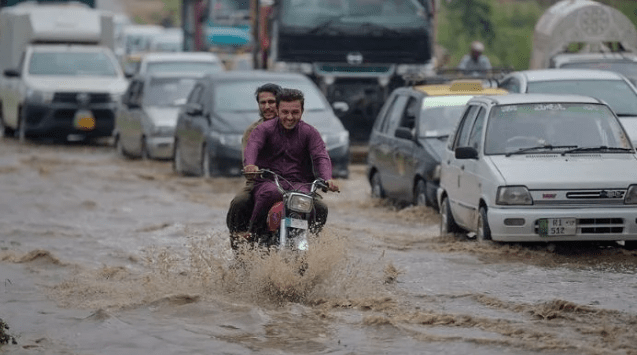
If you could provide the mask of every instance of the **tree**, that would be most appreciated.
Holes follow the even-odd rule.
[[[461,31],[473,38],[481,38],[490,45],[493,41],[495,37],[494,28],[491,19],[491,4],[489,0],[451,0],[447,6],[450,17],[456,19],[461,25]]]

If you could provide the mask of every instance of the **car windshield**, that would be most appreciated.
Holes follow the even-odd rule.
[[[289,26],[301,27],[314,30],[335,25],[340,26],[348,26],[373,25],[391,28],[420,28],[426,23],[425,8],[416,0],[282,0],[282,23]]]
[[[420,118],[418,134],[421,137],[441,137],[448,136],[451,132],[460,118],[465,108],[465,103],[473,96],[443,96],[439,97],[428,97],[423,100],[423,105]]]
[[[34,52],[29,63],[28,73],[32,75],[47,75],[54,76],[58,75],[67,76],[105,76],[114,77],[119,75],[114,63],[110,60],[108,56],[101,52],[77,52]]]
[[[177,100],[186,99],[190,91],[194,86],[196,79],[192,78],[152,78],[148,84],[144,94],[144,104],[152,106],[175,106]]]
[[[544,81],[530,82],[528,85],[528,93],[576,94],[594,97],[604,101],[619,115],[637,115],[637,95],[629,85],[625,81],[621,80],[556,80],[552,81]]]
[[[213,104],[216,111],[258,111],[258,107],[254,95],[256,88],[269,82],[267,81],[248,81],[244,80],[242,81],[224,82],[215,87],[214,92]],[[326,110],[326,106],[319,90],[311,82],[283,80],[277,80],[276,83],[282,87],[294,88],[300,90],[304,93],[304,111],[319,110]]]
[[[566,63],[560,66],[560,68],[587,69],[607,70],[619,73],[629,78],[637,78],[637,62],[629,61],[621,62],[623,61],[604,61],[600,60],[596,61],[576,62]]]
[[[484,150],[486,155],[508,154],[514,152],[531,148],[535,151],[550,150],[560,147],[565,148],[602,147],[629,149],[631,146],[628,138],[615,116],[605,105],[572,103],[540,103],[536,104],[504,105],[492,109],[487,126]]]
[[[165,62],[152,62],[147,64],[146,72],[149,73],[186,72],[195,72],[205,74],[219,72],[224,70],[221,63],[215,62],[193,61],[167,61]]]

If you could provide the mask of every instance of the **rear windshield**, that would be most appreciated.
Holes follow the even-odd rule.
[[[196,79],[192,78],[152,78],[145,91],[144,104],[154,106],[175,106],[177,100],[186,98],[194,86]]]
[[[214,106],[216,111],[254,111],[259,109],[255,99],[255,91],[258,87],[267,83],[266,81],[256,81],[247,81],[229,82],[218,85],[214,91]],[[277,81],[276,83],[282,87],[287,88],[292,88],[300,90],[304,93],[304,110],[325,110],[326,106],[321,96],[322,94],[312,83],[299,81]]]
[[[147,73],[185,72],[190,72],[208,74],[223,71],[222,63],[212,62],[179,61],[170,61],[168,62],[153,62],[147,64]]]
[[[617,115],[637,115],[637,95],[629,85],[623,80],[558,80],[554,81],[546,81],[530,82],[528,85],[528,93],[574,94],[583,95],[597,98],[606,102],[614,110]]]

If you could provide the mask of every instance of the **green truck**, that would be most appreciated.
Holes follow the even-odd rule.
[[[37,2],[42,3],[65,2],[76,2],[85,4],[92,8],[96,8],[96,0],[37,0]],[[28,1],[36,1],[34,0],[0,0],[0,8],[4,8],[4,7],[16,5],[16,4]]]

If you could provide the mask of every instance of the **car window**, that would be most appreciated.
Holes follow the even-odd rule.
[[[489,116],[486,133],[484,150],[484,154],[504,154],[531,147],[538,147],[535,151],[541,151],[541,147],[556,147],[561,146],[584,147],[595,147],[604,146],[614,148],[631,148],[630,142],[617,118],[613,114],[606,105],[574,103],[548,103],[544,104],[529,104],[505,105],[493,108]]]
[[[378,131],[382,133],[386,133],[388,125],[389,118],[397,99],[400,96],[395,94],[388,99],[387,104],[383,108],[379,115],[376,123],[374,128]]]
[[[117,76],[118,72],[114,62],[103,52],[43,52],[34,52],[31,57],[28,71],[30,75],[56,76],[60,75],[67,76]]]
[[[581,79],[577,80],[558,80],[530,82],[527,89],[528,93],[572,94],[584,95],[596,98],[605,101],[614,110],[617,115],[624,116],[637,116],[637,93],[623,80],[592,80]]]
[[[478,113],[469,136],[468,145],[470,147],[472,147],[479,151],[480,151],[482,144],[482,132],[484,124],[486,117],[486,108],[481,107]]]
[[[398,95],[392,106],[388,111],[388,118],[384,124],[382,131],[387,132],[393,132],[398,125],[402,117],[403,112],[409,96],[402,95]]]
[[[204,87],[200,84],[197,84],[193,89],[190,94],[187,101],[189,103],[195,103],[199,102],[203,88]]]
[[[420,108],[420,106],[417,98],[413,97],[409,97],[408,101],[403,112],[400,122],[399,127],[410,129],[410,130],[415,128],[415,124],[417,115]]]
[[[521,91],[521,87],[520,83],[518,79],[514,77],[512,77],[503,81],[499,86],[499,87],[504,89],[512,93],[518,93]]]
[[[462,147],[467,146],[468,142],[469,133],[473,123],[476,114],[480,106],[471,105],[466,111],[458,128],[455,138],[453,142],[452,150],[454,150],[458,147]]]

